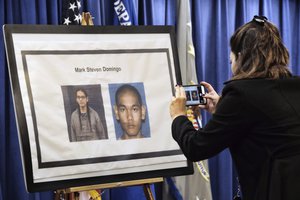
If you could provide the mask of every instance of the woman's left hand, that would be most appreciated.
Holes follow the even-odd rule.
[[[176,86],[175,89],[175,97],[173,97],[170,106],[170,114],[173,120],[174,119],[181,115],[186,115],[186,96],[184,88],[180,86]]]

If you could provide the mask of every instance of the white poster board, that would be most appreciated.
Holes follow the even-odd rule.
[[[96,27],[37,25],[5,25],[4,31],[11,83],[13,92],[14,102],[25,177],[28,191],[35,191],[55,189],[84,185],[139,179],[189,174],[193,172],[191,163],[187,161],[176,142],[172,139],[171,130],[171,119],[169,113],[169,104],[174,92],[174,86],[181,82],[173,27],[166,26],[148,27]],[[138,91],[144,110],[144,117],[141,123],[141,137],[134,139],[122,139],[123,127],[115,112],[116,100],[116,91],[123,85],[129,85]],[[101,129],[101,133],[97,133],[92,136],[77,136],[83,133],[87,126],[92,130]],[[87,99],[88,114],[79,112],[81,99]],[[95,123],[99,127],[99,122],[101,128],[92,128]],[[85,91],[79,94],[78,90]],[[84,122],[81,117],[86,117]]]

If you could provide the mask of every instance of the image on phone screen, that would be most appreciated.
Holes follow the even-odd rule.
[[[193,106],[202,104],[206,104],[206,99],[202,97],[205,92],[204,86],[202,85],[183,85],[184,89],[185,89],[186,99],[186,106]]]

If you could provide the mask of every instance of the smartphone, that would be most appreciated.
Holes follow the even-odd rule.
[[[192,106],[201,105],[205,105],[206,103],[206,99],[202,97],[205,93],[205,87],[202,85],[183,85],[184,90],[185,88],[186,98],[186,106]]]

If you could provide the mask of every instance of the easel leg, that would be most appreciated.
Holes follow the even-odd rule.
[[[151,187],[150,189],[150,184],[147,183],[143,185],[144,193],[146,197],[147,200],[154,200],[154,198],[152,194]]]
[[[68,200],[67,195],[63,190],[57,190],[55,193],[55,200]]]
[[[89,190],[89,193],[92,198],[92,199],[97,200],[102,200],[101,193],[100,189],[99,191],[95,190]]]
[[[67,188],[62,190],[56,190],[55,193],[55,200],[76,200],[80,199],[78,191],[88,191],[90,195],[91,196],[95,199],[97,200],[101,200],[102,198],[101,196],[103,192],[98,188],[104,189],[128,186],[132,186],[139,185],[139,186],[143,185],[144,195],[145,193],[146,200],[154,200],[154,198],[151,190],[150,185],[151,184],[158,182],[162,182],[163,178],[159,177],[157,178],[145,179],[128,181],[122,182],[110,183],[102,184],[87,186],[83,186],[71,188]]]

